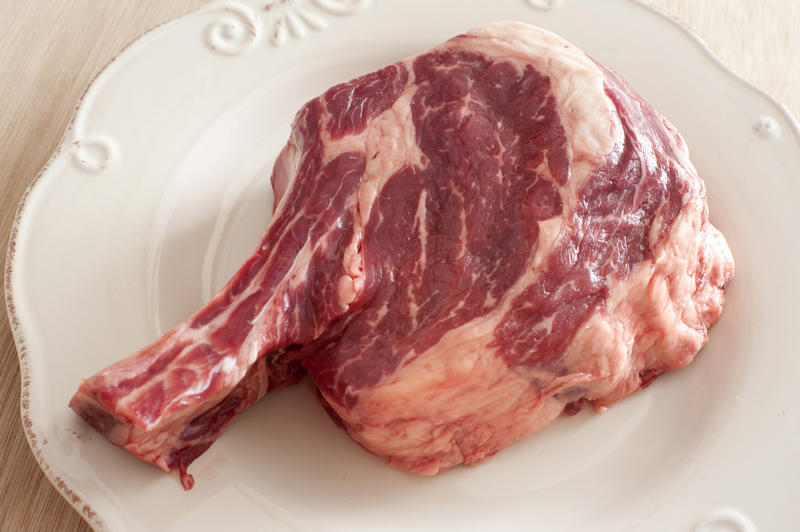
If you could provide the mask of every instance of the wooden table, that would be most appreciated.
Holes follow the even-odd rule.
[[[53,152],[80,95],[94,74],[128,43],[149,28],[203,5],[205,0],[32,0],[0,0],[0,250],[5,251],[13,216],[22,193]],[[800,2],[792,0],[650,0],[654,4],[691,26],[727,64],[786,104],[796,116],[800,116],[800,10]],[[45,479],[30,452],[22,432],[19,411],[20,377],[15,348],[6,319],[0,317],[0,498],[0,531],[65,531],[90,529]]]

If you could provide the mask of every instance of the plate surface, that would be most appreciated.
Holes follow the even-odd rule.
[[[800,475],[800,358],[793,338],[800,266],[799,211],[800,130],[785,109],[724,67],[686,28],[633,0],[507,0],[490,3],[482,0],[291,0],[266,7],[263,1],[214,3],[139,38],[100,74],[87,91],[57,152],[25,195],[13,231],[6,271],[6,295],[23,376],[22,417],[32,450],[50,480],[95,529],[102,530],[488,530],[743,530],[783,530],[800,519],[796,496]],[[504,19],[522,20],[552,30],[617,70],[684,134],[708,191],[712,220],[728,238],[738,264],[726,309],[699,357],[689,368],[671,373],[601,415],[588,412],[558,420],[540,433],[510,447],[485,464],[426,479],[392,469],[354,443],[326,417],[307,384],[273,394],[245,413],[191,469],[198,483],[185,493],[177,480],[113,447],[79,420],[66,406],[80,380],[153,340],[207,301],[257,245],[272,210],[267,177],[296,109],[329,86],[419,52],[471,27]]]

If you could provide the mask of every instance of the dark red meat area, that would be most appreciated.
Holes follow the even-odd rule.
[[[355,152],[344,153],[324,165],[318,131],[322,110],[319,100],[314,100],[303,109],[298,116],[308,140],[298,171],[314,177],[302,180],[292,188],[286,216],[276,218],[264,238],[258,251],[243,265],[230,282],[230,289],[223,291],[191,319],[191,328],[202,328],[225,311],[231,311],[223,326],[214,329],[204,342],[188,349],[185,341],[165,349],[174,338],[168,334],[140,354],[145,357],[152,352],[160,353],[144,372],[98,393],[98,398],[112,410],[117,401],[135,389],[144,388],[144,395],[135,405],[137,415],[145,422],[150,422],[165,411],[166,402],[196,383],[195,372],[212,369],[225,357],[238,352],[253,327],[253,322],[271,297],[277,297],[284,305],[272,305],[276,326],[270,329],[261,355],[281,363],[268,364],[271,385],[281,386],[298,381],[296,376],[303,371],[296,357],[278,356],[291,346],[310,342],[335,318],[348,310],[339,303],[335,293],[338,279],[345,274],[341,259],[345,247],[352,240],[353,220],[346,204],[360,182],[365,166],[364,154]],[[300,250],[308,242],[315,246],[305,283],[277,294],[278,288]],[[216,394],[224,384],[220,373],[213,373],[209,386],[193,398],[199,400]],[[240,297],[244,290],[252,288],[254,277],[263,271],[265,275],[247,297]],[[101,428],[112,423],[98,418],[94,424]],[[240,386],[247,388],[252,371]]]
[[[651,257],[649,234],[657,216],[662,217],[658,237],[664,237],[681,208],[686,182],[680,179],[670,139],[661,119],[634,94],[628,84],[611,71],[602,66],[612,87],[607,87],[607,94],[615,105],[625,132],[624,142],[599,169],[592,173],[579,195],[577,206],[570,216],[571,233],[558,243],[539,279],[519,295],[495,332],[494,347],[498,348],[510,366],[522,364],[540,368],[555,368],[581,324],[603,305],[608,293],[608,281],[625,279],[636,264]],[[653,147],[651,139],[659,139],[661,144]],[[549,327],[539,324],[552,317]]]
[[[304,351],[302,362],[327,397],[351,408],[357,400],[355,391],[378,384],[379,380],[439,341],[444,333],[489,312],[530,265],[538,239],[538,222],[564,213],[557,185],[567,184],[569,167],[566,136],[550,92],[550,81],[529,65],[521,73],[506,62],[491,61],[477,54],[440,52],[420,56],[413,65],[417,90],[411,105],[418,145],[426,160],[422,167],[406,167],[391,177],[381,191],[365,229],[363,251],[367,288],[355,308]],[[624,279],[636,264],[650,257],[649,232],[657,214],[662,217],[662,237],[680,210],[684,186],[667,154],[673,154],[667,129],[652,131],[660,123],[615,73],[609,72],[611,84],[607,91],[623,120],[625,142],[590,176],[580,193],[577,207],[567,215],[572,231],[561,237],[542,274],[517,297],[495,333],[494,346],[510,366],[525,364],[560,372],[559,363],[579,327],[605,303],[610,278]],[[660,139],[663,146],[650,146],[648,138]],[[552,317],[551,325],[545,329],[540,323]],[[642,152],[652,159],[643,163]]]
[[[355,390],[376,384],[384,374],[390,373],[413,352],[420,352],[434,345],[445,332],[489,312],[526,269],[538,238],[538,222],[562,213],[561,199],[553,182],[566,183],[568,167],[565,133],[557,114],[548,79],[529,66],[521,73],[505,62],[493,62],[480,55],[465,53],[434,53],[419,57],[414,63],[414,82],[418,88],[411,104],[417,142],[426,162],[420,167],[407,167],[389,178],[376,200],[363,237],[363,256],[367,287],[355,308],[315,344],[306,349],[302,362],[328,397],[339,398],[343,404],[352,404],[355,398],[346,394],[345,387]]]
[[[333,87],[326,92],[323,97],[329,116],[327,124],[327,130],[333,139],[338,139],[346,135],[360,133],[366,128],[370,120],[379,115],[392,106],[404,89],[408,78],[408,71],[400,64],[395,64],[353,80]]]
[[[199,327],[209,322],[233,303],[245,288],[251,285],[254,276],[266,267],[266,274],[258,290],[237,304],[229,321],[212,334],[212,342],[227,349],[238,349],[252,328],[252,322],[271,297],[275,296],[276,289],[293,265],[294,259],[307,242],[319,244],[311,260],[314,271],[309,272],[308,281],[311,285],[335,287],[338,279],[345,274],[340,260],[333,264],[332,256],[341,256],[342,246],[348,243],[352,234],[352,215],[345,206],[360,182],[365,166],[364,154],[354,152],[346,152],[324,165],[319,128],[322,110],[320,101],[314,99],[300,111],[297,120],[305,134],[305,148],[297,173],[307,176],[292,187],[286,206],[282,211],[289,214],[275,218],[261,244],[260,249],[238,273],[231,290],[226,292],[224,297],[205,308],[194,320],[193,327]],[[310,291],[305,286],[287,295],[290,302],[276,318],[285,320],[283,333],[269,346],[270,350],[282,348],[291,343],[305,343],[320,333],[332,318],[348,310],[337,305],[337,298],[325,293]],[[296,320],[290,310],[300,313],[302,319]]]

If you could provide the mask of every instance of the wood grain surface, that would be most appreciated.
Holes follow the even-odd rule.
[[[190,11],[206,3],[202,0],[0,0],[0,249],[4,254],[14,214],[21,196],[56,147],[82,91],[95,74],[128,43],[153,26]],[[800,116],[800,10],[800,2],[792,0],[650,0],[653,4],[678,18],[699,34],[728,65],[788,106],[795,116]],[[90,529],[44,478],[29,449],[21,427],[19,411],[20,376],[15,348],[5,315],[5,308],[0,301],[0,494],[0,531],[84,531]]]

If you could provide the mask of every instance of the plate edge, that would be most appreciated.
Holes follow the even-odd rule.
[[[626,0],[641,8],[654,14],[676,26],[698,46],[726,74],[760,96],[764,97],[782,113],[789,123],[797,141],[800,146],[800,123],[788,107],[774,96],[751,81],[741,74],[718,55],[699,35],[693,28],[686,23],[645,0]]]

